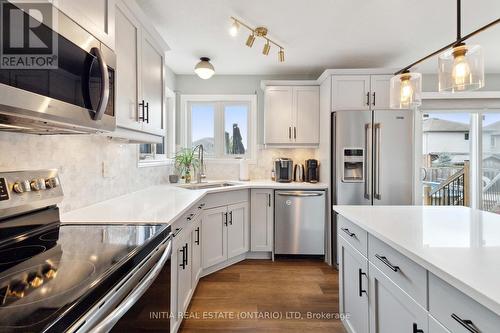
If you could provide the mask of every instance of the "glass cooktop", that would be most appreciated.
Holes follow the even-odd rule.
[[[162,225],[61,225],[57,223],[48,228],[16,238],[11,242],[0,244],[0,332],[27,332],[60,331],[66,328],[80,317],[83,311],[93,304],[141,261],[154,248],[169,235],[169,227]]]

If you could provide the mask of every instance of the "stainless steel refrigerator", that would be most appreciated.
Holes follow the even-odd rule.
[[[332,165],[332,205],[411,205],[413,189],[413,118],[410,110],[376,110],[374,111],[340,111],[332,113],[331,119],[332,135],[331,149]],[[333,258],[337,258],[336,216],[334,213],[332,229],[332,248]]]

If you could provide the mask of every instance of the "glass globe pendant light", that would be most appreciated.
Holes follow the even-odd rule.
[[[484,87],[484,57],[482,49],[479,45],[467,45],[462,42],[461,29],[461,0],[457,0],[457,41],[452,48],[441,53],[438,58],[438,66],[439,88],[439,92],[455,92],[475,90]]]
[[[210,62],[210,58],[205,57],[201,57],[199,63],[197,63],[194,70],[197,75],[201,78],[206,80],[207,79],[211,78],[214,74],[215,72],[214,67]]]
[[[422,87],[422,77],[420,73],[411,73],[408,71],[404,71],[403,73],[393,76],[390,81],[390,109],[409,109],[421,105],[422,101],[421,97]]]

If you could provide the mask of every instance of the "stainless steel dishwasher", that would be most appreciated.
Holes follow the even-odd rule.
[[[324,242],[325,234],[325,191],[275,191],[275,254],[318,255],[325,255],[325,249]]]

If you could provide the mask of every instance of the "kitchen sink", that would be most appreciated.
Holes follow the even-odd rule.
[[[220,188],[233,186],[238,185],[237,183],[223,182],[211,182],[209,183],[200,183],[186,184],[178,185],[178,188],[179,187],[192,190],[207,189]]]

